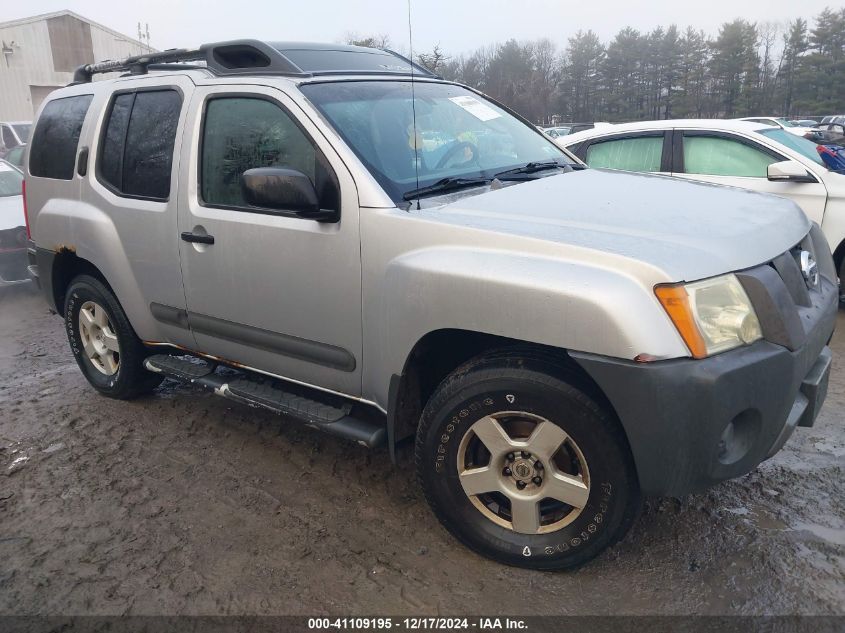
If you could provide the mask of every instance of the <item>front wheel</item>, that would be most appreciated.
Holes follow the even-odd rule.
[[[537,569],[563,569],[581,566],[622,537],[631,525],[640,505],[639,487],[627,441],[613,413],[572,373],[528,357],[499,357],[477,360],[457,370],[440,385],[423,412],[416,447],[417,471],[424,493],[437,517],[450,532],[473,550],[503,563]]]

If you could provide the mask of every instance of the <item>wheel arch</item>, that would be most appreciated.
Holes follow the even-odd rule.
[[[439,329],[427,333],[417,341],[406,358],[402,372],[391,376],[389,388],[387,419],[388,446],[392,459],[396,462],[396,447],[402,441],[415,436],[422,410],[440,383],[455,370],[472,362],[497,355],[527,357],[541,364],[551,372],[574,380],[594,397],[598,398],[616,415],[612,405],[592,378],[576,363],[571,359],[567,350],[531,342],[462,329]]]
[[[77,255],[76,251],[62,246],[52,257],[52,261],[49,265],[49,283],[45,284],[45,293],[49,293],[47,298],[50,305],[57,313],[62,314],[67,290],[73,279],[80,275],[87,274],[101,281],[109,290],[113,292],[112,288],[105,276],[92,262]]]

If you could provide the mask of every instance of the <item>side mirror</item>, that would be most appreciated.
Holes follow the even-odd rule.
[[[324,210],[320,208],[318,194],[311,180],[303,173],[294,169],[274,167],[263,167],[246,170],[241,176],[241,186],[245,200],[252,206],[293,212],[301,217],[321,222],[337,222],[337,212],[333,210]]]
[[[767,169],[767,177],[769,181],[800,182],[809,183],[813,183],[817,182],[816,178],[809,173],[804,166],[796,161],[789,160],[770,164]]]

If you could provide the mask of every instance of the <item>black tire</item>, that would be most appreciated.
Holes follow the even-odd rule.
[[[64,318],[66,331],[71,349],[78,364],[89,383],[99,392],[107,397],[125,400],[132,399],[149,392],[161,383],[162,377],[145,369],[142,362],[150,353],[138,338],[130,324],[126,315],[112,291],[101,281],[91,276],[81,275],[72,280],[67,292],[64,308]],[[104,308],[118,342],[120,350],[117,371],[111,375],[107,375],[96,368],[85,352],[78,323],[80,310],[89,300]]]
[[[439,385],[424,409],[416,441],[416,460],[417,474],[426,497],[436,516],[453,535],[476,552],[505,564],[541,570],[571,569],[584,564],[624,536],[637,516],[641,503],[638,481],[627,440],[609,405],[575,372],[531,354],[499,354],[472,361],[456,370]],[[544,419],[563,429],[579,450],[588,467],[589,493],[583,509],[569,524],[547,533],[525,534],[499,524],[482,512],[464,491],[458,475],[458,448],[476,420],[504,411],[517,411]]]
[[[839,287],[839,298],[841,303],[845,303],[845,257],[844,255],[840,264],[838,273],[840,286]]]

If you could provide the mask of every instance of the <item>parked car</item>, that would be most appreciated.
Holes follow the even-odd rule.
[[[825,398],[831,358],[828,346],[837,315],[836,270],[824,237],[793,202],[782,198],[672,179],[589,169],[518,116],[470,88],[442,80],[391,52],[336,45],[288,44],[241,40],[81,67],[72,86],[52,92],[40,109],[26,164],[26,198],[37,274],[49,305],[62,315],[72,353],[91,386],[107,397],[126,399],[151,391],[167,376],[368,446],[414,439],[417,472],[426,498],[445,527],[469,547],[504,563],[540,569],[570,568],[584,563],[621,538],[634,520],[642,495],[681,495],[748,472],[780,449],[797,426],[811,426]],[[92,74],[129,70],[117,79],[91,82]],[[206,66],[187,69],[176,61],[200,59]],[[447,144],[421,143],[427,132]]]
[[[839,145],[832,144],[828,145],[818,145],[817,150],[825,165],[832,171],[845,173],[845,147]]]
[[[841,123],[827,123],[825,124],[820,124],[817,129],[819,129],[822,137],[819,142],[823,144],[841,144],[845,143],[845,124]]]
[[[744,117],[736,120],[744,121],[748,121],[774,127],[779,127],[795,135],[814,140],[819,140],[823,137],[814,124],[810,126],[800,126],[782,117]]]
[[[828,170],[818,152],[817,144],[789,133],[785,129],[752,122],[702,119],[689,120],[650,121],[620,125],[611,130],[596,130],[566,137],[561,145],[575,153],[590,166],[653,173],[740,187],[790,198],[802,208],[810,219],[820,225],[833,252],[840,278],[845,278],[845,175]]]
[[[556,127],[545,127],[541,129],[544,133],[553,138],[565,136],[571,133],[572,128],[565,126],[558,126]]]
[[[7,151],[3,157],[4,160],[19,169],[22,169],[24,152],[26,148],[26,144],[19,145]]]
[[[613,124],[606,122],[595,122],[591,123],[569,123],[564,125],[570,129],[569,134],[572,134],[583,131],[596,128],[602,128],[611,126]]]
[[[814,128],[818,126],[819,122],[815,120],[811,119],[793,119],[788,121],[795,126],[799,127]]]
[[[839,124],[845,123],[845,115],[830,115],[822,118],[820,122],[821,125],[832,123],[841,123]]]
[[[29,281],[28,271],[27,240],[22,192],[23,175],[19,170],[5,161],[0,159],[0,287]]]
[[[29,138],[31,126],[31,122],[0,122],[0,157],[3,157],[6,152],[20,145],[26,144]]]

